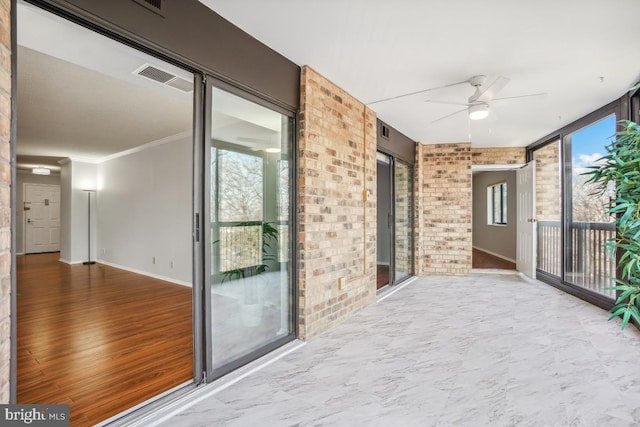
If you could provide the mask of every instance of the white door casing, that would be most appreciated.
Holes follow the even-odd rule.
[[[53,252],[59,250],[60,222],[60,187],[56,185],[37,184],[25,183],[24,186],[25,249],[25,253],[32,253]]]
[[[537,229],[535,199],[535,159],[523,167],[517,170],[517,243],[516,266],[517,270],[530,277],[535,279],[536,274],[537,236]]]

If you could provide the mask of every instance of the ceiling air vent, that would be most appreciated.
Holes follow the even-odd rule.
[[[158,14],[164,17],[162,8],[163,4],[163,0],[131,0],[134,2],[144,7],[149,10]]]
[[[171,73],[149,64],[145,64],[132,72],[135,74],[181,91],[187,93],[193,91],[193,83],[183,78],[177,76]]]
[[[167,84],[167,85],[187,93],[192,91],[193,89],[193,82],[187,80],[179,77],[175,77],[175,78],[165,83]]]

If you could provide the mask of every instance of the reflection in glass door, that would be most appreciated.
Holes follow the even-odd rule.
[[[413,190],[412,183],[413,178],[411,167],[386,154],[377,153],[377,264],[377,288],[395,284],[413,274],[412,194]]]
[[[394,266],[396,283],[412,274],[412,214],[412,173],[411,168],[407,165],[398,161],[394,161],[394,206],[395,210],[394,219],[394,228],[395,261]]]
[[[292,118],[217,88],[211,88],[210,190],[209,195],[210,227],[211,333],[210,342],[211,366],[215,376],[221,375],[268,351],[292,335],[292,304],[289,259],[290,174],[288,156],[292,138]]]
[[[377,289],[384,287],[390,283],[392,240],[392,219],[391,186],[392,177],[391,174],[391,158],[381,153],[377,153]]]

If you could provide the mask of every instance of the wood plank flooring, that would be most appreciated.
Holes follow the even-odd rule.
[[[492,255],[483,251],[474,248],[472,252],[472,268],[487,269],[500,269],[515,270],[516,267],[515,263],[506,260]]]
[[[192,293],[189,288],[99,264],[91,265],[68,265],[57,261],[59,253],[17,256],[18,403],[70,404],[71,425],[85,426],[97,423],[191,379],[193,374]]]
[[[377,267],[377,289],[380,289],[385,286],[389,284],[389,266],[387,265],[382,265],[378,264]]]

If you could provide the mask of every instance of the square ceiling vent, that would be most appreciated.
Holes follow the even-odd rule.
[[[147,63],[132,72],[141,77],[164,85],[188,94],[193,91],[193,82],[177,76],[156,66]]]

